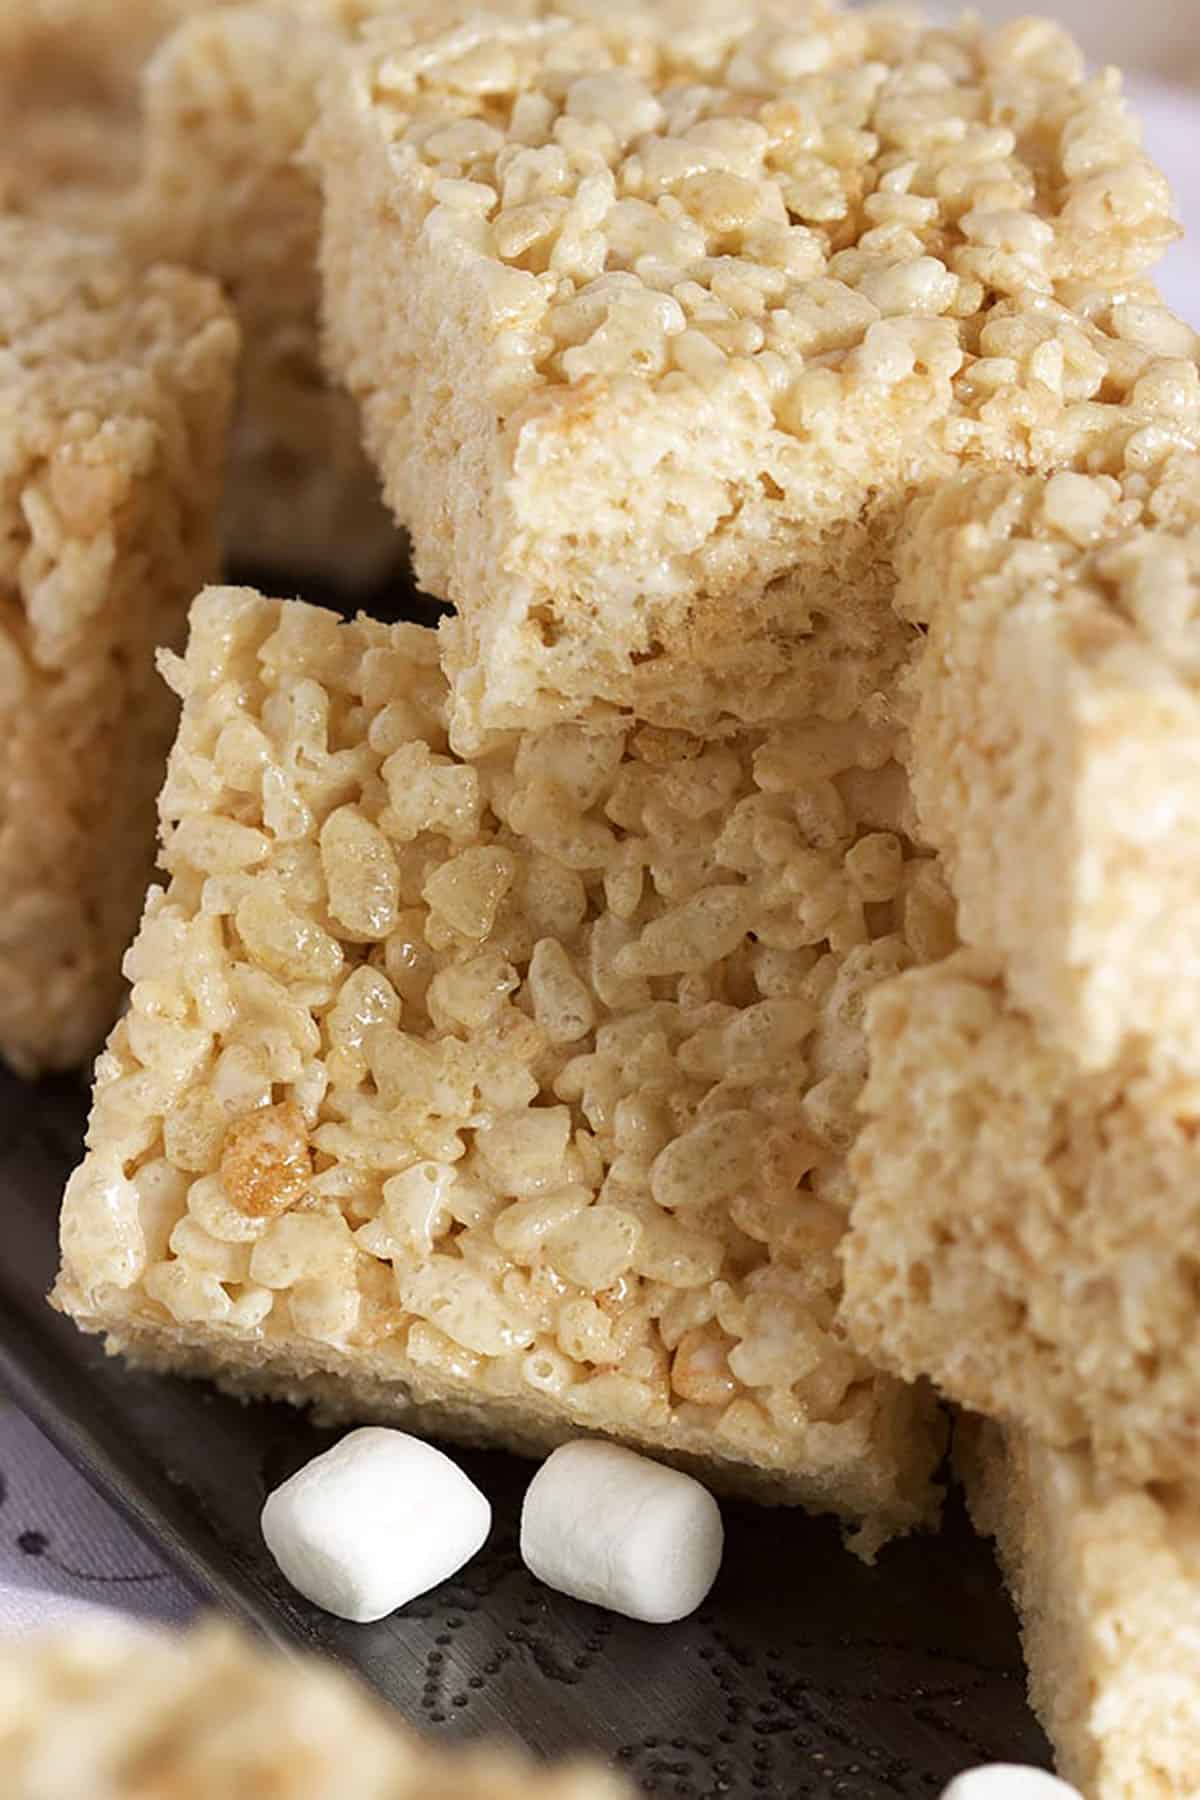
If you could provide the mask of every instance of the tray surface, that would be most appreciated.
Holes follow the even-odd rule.
[[[529,1465],[497,1453],[460,1457],[495,1505],[491,1543],[461,1577],[375,1626],[352,1626],[318,1612],[285,1586],[260,1541],[257,1518],[266,1492],[332,1439],[286,1406],[242,1404],[201,1386],[128,1369],[43,1304],[54,1272],[56,1198],[79,1151],[86,1096],[77,1078],[28,1088],[0,1072],[0,1194],[6,1251],[0,1265],[0,1382],[65,1453],[178,1568],[203,1597],[284,1646],[320,1650],[360,1674],[409,1720],[443,1738],[505,1733],[548,1755],[585,1746],[617,1761],[648,1793],[798,1800],[926,1800],[965,1765],[992,1759],[1049,1763],[1045,1741],[1026,1707],[1015,1624],[988,1551],[953,1504],[942,1536],[892,1546],[870,1570],[842,1550],[836,1527],[792,1512],[726,1505],[727,1553],[721,1577],[703,1612],[682,1625],[659,1629],[622,1620],[540,1588],[519,1564],[515,1532]]]

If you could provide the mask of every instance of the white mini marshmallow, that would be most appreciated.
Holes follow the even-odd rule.
[[[966,1772],[955,1778],[943,1792],[942,1800],[1083,1800],[1077,1789],[1053,1775],[1029,1766],[1006,1764],[989,1764]]]
[[[378,1620],[451,1576],[482,1548],[491,1528],[490,1502],[449,1457],[424,1441],[391,1428],[363,1428],[351,1432],[332,1449],[313,1459],[267,1498],[261,1517],[261,1533],[283,1575],[302,1595],[333,1614],[359,1623]]]
[[[536,1578],[571,1596],[645,1622],[668,1623],[683,1619],[702,1602],[716,1579],[723,1551],[723,1526],[716,1502],[700,1482],[630,1451],[600,1440],[575,1440],[553,1452],[534,1477],[525,1495],[521,1523],[521,1555]]]

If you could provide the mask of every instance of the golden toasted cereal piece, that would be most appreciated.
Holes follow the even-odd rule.
[[[119,1004],[121,955],[134,929],[153,862],[155,802],[176,713],[154,672],[155,647],[182,639],[189,598],[216,569],[215,534],[237,343],[237,331],[214,284],[169,266],[141,274],[123,263],[112,243],[13,218],[0,219],[0,1056],[24,1073],[69,1066],[96,1049]]]
[[[973,1517],[979,1529],[993,1538],[1022,1621],[1032,1700],[1058,1752],[1062,1773],[1093,1800],[1190,1800],[1200,1789],[1200,1686],[1194,1649],[1200,1621],[1200,1511],[1193,1486],[1130,1487],[1098,1474],[1084,1453],[1049,1450],[1024,1434],[973,1421],[959,1431],[958,1448]]]
[[[143,1800],[152,1795],[191,1800],[233,1800],[233,1796],[271,1796],[271,1800],[524,1800],[620,1800],[628,1791],[617,1777],[589,1764],[542,1768],[510,1748],[475,1747],[450,1751],[427,1744],[400,1725],[344,1675],[317,1661],[265,1651],[223,1624],[207,1623],[180,1635],[141,1629],[110,1618],[0,1648],[0,1751],[7,1800]]]
[[[866,1065],[861,1004],[876,982],[953,944],[951,909],[934,861],[915,849],[895,727],[863,719],[703,740],[621,721],[498,736],[473,763],[448,752],[448,695],[432,631],[333,615],[227,588],[196,601],[186,659],[167,664],[185,709],[161,802],[167,890],[153,890],[127,966],[132,1003],[99,1062],[88,1155],[64,1198],[59,1306],[136,1358],[372,1418],[540,1451],[582,1431],[599,1431],[700,1469],[716,1483],[833,1512],[859,1527],[864,1550],[930,1517],[941,1434],[930,1396],[878,1375],[841,1336],[839,1251],[850,1195],[845,1165]]]
[[[326,191],[323,258],[330,362],[363,406],[366,437],[396,516],[412,530],[421,583],[461,609],[446,631],[458,743],[471,749],[486,731],[625,707],[660,724],[707,730],[723,716],[754,724],[821,711],[844,718],[892,681],[913,636],[891,613],[893,536],[909,495],[969,462],[1045,469],[1086,459],[1098,441],[1125,440],[1173,401],[1158,388],[1144,405],[1137,385],[1176,326],[1139,281],[1173,235],[1164,180],[1146,159],[1112,73],[1089,82],[1077,47],[1052,24],[1027,19],[987,33],[976,21],[932,28],[910,13],[667,1],[648,7],[568,2],[551,16],[454,22],[433,38],[405,16],[374,19],[331,72],[313,145]]]

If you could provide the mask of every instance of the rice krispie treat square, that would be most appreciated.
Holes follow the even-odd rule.
[[[153,890],[127,966],[132,1004],[99,1062],[88,1155],[64,1197],[58,1305],[138,1359],[370,1418],[541,1452],[580,1431],[600,1431],[702,1470],[715,1483],[832,1512],[859,1526],[862,1549],[929,1518],[941,1435],[931,1396],[878,1374],[845,1344],[836,1316],[849,1189],[845,1164],[866,1064],[860,1009],[873,984],[952,942],[951,910],[935,862],[914,850],[894,727],[865,719],[704,741],[623,721],[508,735],[472,764],[447,753],[447,692],[433,631],[334,616],[244,590],[212,590],[195,602],[186,660],[166,665],[185,707],[161,802],[167,890]]]
[[[325,379],[319,348],[319,183],[298,157],[316,116],[316,89],[322,75],[361,17],[394,0],[269,0],[265,5],[206,9],[195,13],[168,38],[149,65],[143,85],[144,147],[142,175],[129,213],[129,236],[143,255],[180,260],[220,280],[235,305],[244,345],[224,526],[229,555],[243,562],[309,573],[352,588],[379,580],[395,567],[402,553],[401,538],[379,495],[379,482],[363,451],[357,407]]]
[[[206,1623],[182,1635],[138,1629],[111,1617],[0,1647],[0,1765],[5,1769],[5,1800],[249,1800],[270,1795],[270,1800],[622,1800],[628,1790],[618,1778],[592,1766],[541,1767],[509,1748],[478,1747],[448,1751],[415,1737],[342,1673],[316,1660],[267,1652],[221,1623]]]
[[[1089,1438],[1099,1462],[1131,1480],[1181,1479],[1194,1469],[1200,1442],[1200,1354],[1195,1327],[1195,1272],[1200,1263],[1200,1087],[1191,1079],[1164,1085],[1133,1060],[1093,1074],[1081,1073],[1069,1054],[1043,1042],[1033,1022],[1011,1003],[992,958],[964,949],[937,967],[907,973],[871,995],[866,1008],[870,1073],[863,1099],[866,1121],[850,1160],[856,1200],[845,1250],[845,1320],[862,1352],[906,1376],[929,1375],[947,1395],[985,1414],[1023,1425],[1058,1446]]]
[[[957,1449],[976,1526],[992,1537],[1022,1620],[1031,1699],[1057,1749],[1061,1772],[1092,1800],[1191,1800],[1200,1790],[1200,1684],[1195,1653],[1200,1623],[1200,1507],[1193,1488],[1125,1486],[1098,1473],[1083,1453],[1051,1450],[1023,1434],[972,1421],[959,1427]]]
[[[109,241],[76,237],[53,227],[0,217],[0,1054],[22,1073],[73,1065],[95,1049],[115,1014],[121,988],[120,957],[134,930],[153,862],[154,806],[176,713],[154,672],[154,647],[181,639],[189,600],[216,567],[215,533],[238,333],[214,284],[167,266],[141,274],[124,265]]]
[[[987,34],[975,21],[931,30],[911,13],[663,4],[612,9],[566,0],[557,13],[526,21],[476,19],[415,42],[408,22],[374,21],[331,76],[313,143],[326,191],[323,259],[330,362],[362,404],[367,438],[395,513],[412,531],[421,583],[461,609],[446,631],[458,740],[616,705],[661,724],[705,730],[725,714],[750,723],[840,708],[846,717],[893,674],[911,640],[891,614],[892,541],[905,500],[917,484],[976,456],[1041,467],[1080,457],[1137,375],[1140,277],[1174,234],[1164,182],[1143,156],[1113,74],[1087,82],[1078,49],[1055,27],[1028,19]]]
[[[1003,955],[1014,997],[1059,1045],[1086,1067],[1103,1067],[1132,1043],[1166,1065],[1200,1066],[1200,684],[1200,456],[1148,442],[1105,475],[1056,474],[1049,482],[1004,474],[949,486],[927,507],[901,556],[900,605],[928,625],[928,639],[916,664],[910,765],[915,797],[927,838],[941,850],[960,905],[963,938]],[[1179,362],[1179,381],[1195,388],[1194,364]]]

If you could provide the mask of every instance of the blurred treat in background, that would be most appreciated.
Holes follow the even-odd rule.
[[[1159,273],[1160,284],[1171,308],[1200,328],[1200,166],[1195,157],[1196,132],[1200,127],[1200,0],[1056,0],[961,0],[960,4],[929,0],[931,9],[954,17],[967,5],[985,19],[998,23],[1039,11],[1058,18],[1075,35],[1096,68],[1113,63],[1126,71],[1126,89],[1144,124],[1147,148],[1169,177],[1188,238],[1170,251]]]
[[[1200,7],[1195,0],[1141,0],[1141,5],[1130,5],[1130,0],[1043,0],[1043,5],[1033,5],[1030,0],[972,0],[971,12],[995,22],[1039,12],[1062,21],[1096,63],[1110,63],[1173,83],[1195,83],[1200,89]],[[960,13],[964,6],[946,4],[946,0],[929,0],[935,12]]]
[[[1048,0],[1040,7],[1018,0],[974,0],[973,9],[986,19],[1002,20],[1040,10],[1057,17],[1067,26],[1097,63],[1110,63],[1173,83],[1195,83],[1200,90],[1200,9],[1195,0],[1110,0]]]

